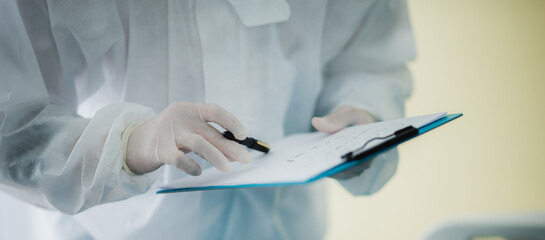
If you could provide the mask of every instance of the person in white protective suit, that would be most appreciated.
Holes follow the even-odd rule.
[[[206,122],[214,122],[233,133],[240,139],[248,135],[271,143],[290,134],[312,131],[334,132],[348,125],[403,117],[405,100],[411,92],[411,78],[405,63],[414,58],[413,38],[405,0],[295,0],[173,0],[13,1],[0,1],[0,124],[0,212],[25,213],[17,216],[1,214],[0,237],[31,237],[68,239],[321,239],[326,229],[326,190],[323,182],[302,186],[222,190],[155,195],[158,186],[189,175],[198,176],[202,169],[213,167],[227,172],[233,161],[245,163],[251,161],[248,151],[240,145],[226,139]],[[347,190],[356,195],[370,194],[379,190],[395,173],[398,154],[394,151],[378,156],[364,172],[353,172],[337,179]],[[11,220],[29,215],[27,220]],[[30,203],[27,207],[14,198]]]

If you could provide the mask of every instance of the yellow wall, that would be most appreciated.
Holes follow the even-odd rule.
[[[407,115],[418,115],[442,111],[463,112],[465,116],[439,129],[403,145],[399,148],[401,156],[397,175],[378,193],[369,197],[353,197],[333,181],[329,179],[330,221],[326,239],[416,239],[435,222],[445,218],[494,212],[545,211],[545,92],[545,0],[463,0],[459,1],[437,0],[408,0],[417,42],[418,59],[410,65],[416,80],[413,95],[407,104]]]

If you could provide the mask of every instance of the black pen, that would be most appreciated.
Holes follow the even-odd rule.
[[[229,131],[225,131],[223,134],[225,138],[234,141],[251,149],[253,149],[264,153],[268,153],[270,149],[270,146],[266,143],[262,141],[249,137],[243,140],[239,140],[235,138],[233,134]]]

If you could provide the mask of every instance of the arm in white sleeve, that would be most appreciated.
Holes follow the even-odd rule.
[[[44,208],[55,209],[64,213],[73,214],[99,204],[125,199],[129,197],[147,191],[153,182],[153,175],[130,176],[121,168],[124,156],[121,135],[126,126],[149,119],[155,115],[151,110],[139,105],[124,103],[110,106],[98,111],[92,119],[84,119],[78,116],[64,104],[59,103],[50,97],[28,33],[15,1],[1,1],[0,6],[0,76],[0,189],[18,198]],[[66,81],[65,87],[71,88],[70,81]]]
[[[414,42],[408,14],[406,2],[401,0],[377,0],[362,7],[360,21],[355,24],[351,35],[345,38],[346,42],[336,55],[332,55],[330,59],[325,60],[324,85],[316,110],[317,116],[322,116],[331,112],[336,108],[343,105],[349,105],[366,110],[377,120],[386,120],[404,117],[404,103],[411,93],[412,85],[411,76],[405,64],[414,58]],[[398,156],[396,151],[391,151],[375,158],[371,166],[360,175],[347,180],[340,180],[341,184],[352,193],[358,195],[375,193],[394,175],[396,169]],[[328,26],[343,25],[338,23],[340,11],[342,7],[336,6],[331,6],[332,11],[327,19],[325,32]],[[340,41],[338,36],[328,38],[334,43]],[[350,21],[344,21],[346,28],[351,28]],[[328,37],[325,35],[326,45]],[[355,11],[351,9],[345,11]]]

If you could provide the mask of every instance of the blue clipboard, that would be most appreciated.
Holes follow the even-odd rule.
[[[256,184],[233,185],[225,186],[212,186],[192,188],[186,188],[162,190],[157,191],[157,194],[180,192],[225,189],[240,188],[270,187],[289,186],[307,184],[335,174],[362,163],[370,160],[377,155],[391,149],[404,142],[408,141],[442,125],[462,116],[462,113],[457,113],[453,114],[448,114],[441,118],[417,129],[415,129],[414,134],[406,135],[402,137],[393,139],[389,141],[380,144],[363,152],[362,157],[358,154],[351,159],[330,169],[325,171],[320,174],[305,181],[298,182],[280,183]]]

